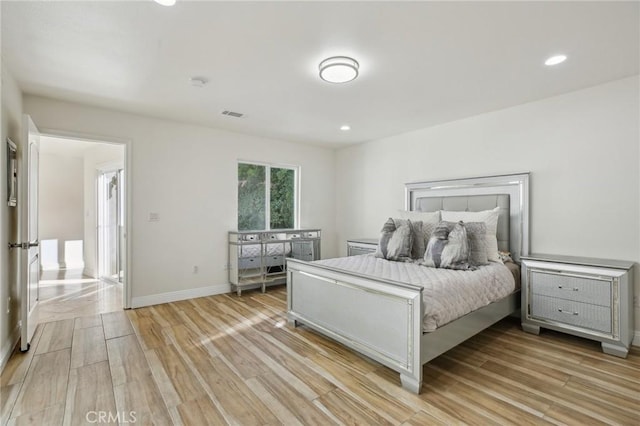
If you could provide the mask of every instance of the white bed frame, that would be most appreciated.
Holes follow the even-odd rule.
[[[419,393],[422,385],[422,365],[519,309],[520,303],[520,290],[500,300],[468,314],[429,333],[422,333],[424,311],[421,287],[404,283],[362,276],[303,261],[287,259],[288,320],[294,326],[303,324],[371,358],[400,373],[402,387],[414,393]],[[528,233],[528,193],[529,173],[487,177],[406,184],[406,210],[414,210],[417,200],[432,197],[453,197],[502,194],[508,194],[510,218],[509,247],[515,260],[528,253],[529,242]]]

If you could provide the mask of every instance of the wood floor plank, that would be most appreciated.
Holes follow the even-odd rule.
[[[495,396],[495,398],[500,398],[512,401],[513,404],[519,404],[526,407],[532,412],[544,413],[554,402],[552,396],[544,397],[532,392],[525,388],[513,385],[509,380],[504,380],[500,375],[492,373],[471,365],[467,365],[447,355],[440,357],[424,367],[426,371],[434,370],[441,374],[441,378],[444,383],[450,378],[485,391]],[[439,382],[434,385],[440,387]]]
[[[228,423],[213,403],[208,397],[204,396],[203,397],[183,403],[177,406],[178,413],[184,425],[195,425],[202,424],[204,419],[206,419],[206,423],[213,425],[223,425]]]
[[[64,349],[52,352],[48,352],[40,355],[35,355],[13,409],[10,417],[18,417],[28,413],[37,413],[49,407],[56,405],[65,403],[68,383],[70,363],[70,349]]]
[[[19,384],[14,384],[0,387],[0,424],[4,425],[10,417],[11,411],[14,406],[23,383],[17,383]]]
[[[173,345],[169,345],[156,348],[149,351],[155,353],[165,373],[170,380],[173,387],[177,393],[181,402],[185,402],[200,398],[205,395],[205,391],[186,364],[176,349]]]
[[[74,323],[74,330],[102,326],[102,320],[100,314],[85,316],[75,318]]]
[[[126,313],[140,341],[143,350],[147,350],[166,345],[167,343],[162,332],[163,326],[157,322],[154,316],[137,316],[137,310]]]
[[[35,355],[35,350],[30,350],[26,352],[22,352],[18,343],[14,348],[12,354],[1,373],[0,378],[0,386],[6,386],[16,384],[21,384],[24,380],[26,376],[34,355]],[[39,324],[34,332],[31,344],[33,349],[37,347],[44,328],[44,324]]]
[[[394,424],[378,414],[368,406],[363,404],[354,398],[348,393],[339,388],[331,391],[323,395],[318,398],[321,403],[330,410],[332,414],[345,424],[360,424],[365,425],[369,424],[382,425],[389,425]]]
[[[35,352],[35,355],[43,354],[49,352],[70,348],[72,343],[74,324],[74,319],[68,319],[47,323],[45,324]]]
[[[64,425],[85,425],[99,419],[97,413],[103,412],[107,414],[106,423],[117,424],[119,414],[116,407],[108,362],[103,361],[70,369],[69,386],[67,393],[64,421]]]
[[[256,377],[256,379],[290,411],[299,421],[305,425],[323,425],[335,423],[313,404],[300,394],[291,386],[290,386],[279,377],[274,374],[270,373]]]
[[[113,312],[102,314],[102,319],[105,337],[108,340],[114,338],[132,334],[134,331],[128,318],[124,311],[116,311],[118,312]]]
[[[64,413],[64,404],[57,404],[46,408],[38,412],[32,412],[26,413],[18,417],[10,419],[6,426],[57,426],[62,425]]]
[[[71,352],[71,368],[75,368],[98,362],[107,361],[107,352],[104,334],[102,326],[86,328],[76,328],[73,333],[73,340]]]
[[[174,326],[182,324],[182,320],[179,315],[179,311],[172,302],[167,304],[163,304],[155,305],[150,309],[154,313],[154,317],[159,323],[159,317],[169,326]]]
[[[322,354],[318,354],[310,359],[334,376],[339,382],[339,387],[343,389],[347,389],[373,407],[384,407],[384,417],[389,419],[394,422],[402,422],[408,420],[413,412],[407,405],[392,398],[365,376],[357,373],[357,370],[353,370],[340,362]]]
[[[427,425],[440,426],[447,426],[452,424],[452,421],[442,421],[439,419],[424,411],[420,411],[416,413],[416,414],[403,424],[403,426],[423,426]]]
[[[194,364],[210,389],[213,395],[224,408],[225,413],[238,423],[244,425],[277,424],[278,420],[256,395],[250,389],[243,380],[230,369],[223,360],[216,357],[204,357],[193,348],[188,353]]]
[[[134,413],[136,420],[135,424],[148,425],[171,425],[172,421],[166,406],[155,381],[150,373],[150,374],[138,376],[136,380],[127,382],[114,387],[114,392],[117,409],[118,412],[127,415]]]
[[[145,378],[151,374],[147,361],[135,335],[128,335],[117,338],[106,340],[107,350],[113,385],[115,387],[125,383],[136,381]]]

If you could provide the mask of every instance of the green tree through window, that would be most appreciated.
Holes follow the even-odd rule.
[[[286,229],[295,227],[296,207],[295,203],[296,195],[296,170],[292,168],[273,167],[265,165],[246,163],[238,163],[238,230]],[[267,225],[267,215],[269,219]]]

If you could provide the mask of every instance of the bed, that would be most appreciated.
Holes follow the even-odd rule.
[[[312,262],[287,259],[287,289],[288,319],[292,326],[304,325],[361,353],[400,373],[402,387],[414,393],[419,393],[422,385],[422,365],[505,317],[520,310],[520,289],[515,289],[484,306],[474,309],[458,318],[444,320],[435,327],[425,318],[425,284],[417,280],[403,279],[402,274],[365,272],[342,265],[343,260]],[[529,174],[525,173],[497,176],[412,183],[405,185],[405,209],[409,211],[482,211],[495,208],[500,211],[496,235],[499,249],[508,252],[517,264],[521,255],[527,255],[529,246],[528,218]],[[371,255],[363,255],[362,259],[371,262]]]

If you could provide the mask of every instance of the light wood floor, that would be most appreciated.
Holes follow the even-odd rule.
[[[424,366],[425,383],[420,395],[412,395],[399,387],[399,375],[304,328],[293,329],[286,324],[284,290],[271,288],[266,294],[246,291],[240,299],[232,294],[208,297],[132,310],[50,322],[39,327],[32,349],[26,354],[14,353],[1,377],[3,424],[89,424],[102,411],[124,423],[205,425],[210,424],[393,424],[416,425],[443,424],[638,424],[640,417],[640,351],[635,347],[626,360],[602,354],[597,343],[549,331],[535,337],[521,332],[518,322],[508,318]]]

